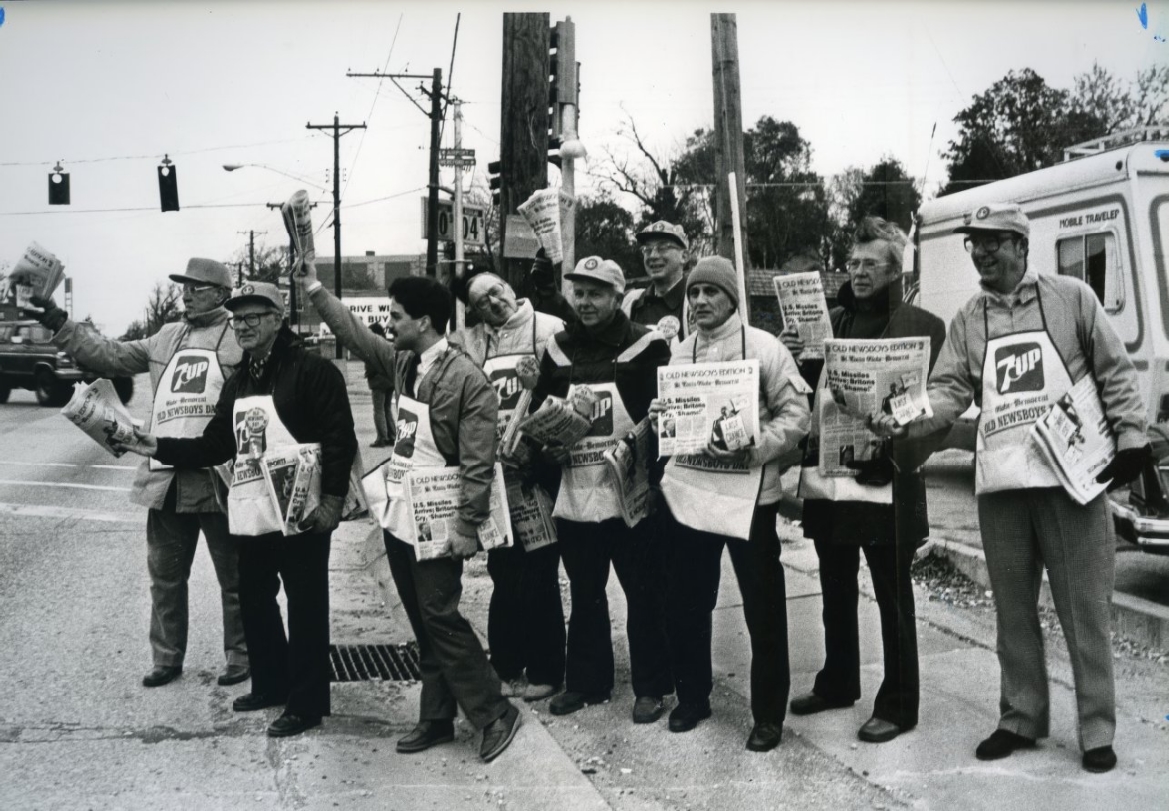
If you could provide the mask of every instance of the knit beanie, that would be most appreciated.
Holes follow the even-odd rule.
[[[720,256],[709,256],[699,259],[695,267],[690,271],[687,281],[687,291],[696,284],[703,283],[714,285],[722,290],[738,310],[739,303],[738,278],[733,263],[729,260]]]

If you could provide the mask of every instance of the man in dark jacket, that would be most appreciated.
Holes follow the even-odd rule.
[[[244,352],[240,372],[224,385],[214,415],[200,437],[181,439],[142,434],[132,451],[180,468],[206,468],[235,458],[228,501],[228,527],[240,550],[240,604],[251,663],[251,692],[234,700],[233,709],[241,713],[285,704],[285,712],[268,727],[268,736],[284,738],[317,726],[330,709],[328,562],[331,534],[338,524],[358,446],[344,380],[333,363],[303,349],[295,335],[282,325],[283,301],[276,285],[256,282],[238,288],[226,305],[232,312],[232,327]],[[271,503],[257,453],[302,443],[320,444],[320,505],[300,525],[303,531],[285,537],[282,520]],[[288,600],[288,633],[286,637],[277,598],[281,580]]]
[[[870,460],[859,464],[857,481],[848,480],[832,501],[802,485],[804,535],[813,539],[820,562],[826,659],[812,692],[791,700],[792,714],[803,715],[851,705],[861,696],[857,609],[859,549],[863,549],[870,570],[881,619],[885,677],[876,697],[872,717],[859,729],[859,739],[876,743],[888,741],[918,724],[919,687],[915,616],[910,568],[915,550],[928,533],[925,484],[909,463],[898,470],[884,447]],[[900,301],[901,262],[907,239],[897,226],[875,217],[865,217],[856,233],[847,266],[850,278],[838,294],[839,305],[830,312],[834,338],[859,339],[930,337],[931,369],[945,338],[945,324],[934,315]],[[805,361],[800,370],[813,388],[817,387],[823,361]],[[779,337],[798,359],[804,345],[795,332],[786,329]],[[847,492],[850,486],[866,488],[869,493]],[[900,448],[893,448],[893,458],[899,458]]]
[[[391,406],[393,390],[393,379],[377,370],[376,365],[366,362],[365,367],[365,376],[372,395],[375,428],[377,436],[371,447],[377,448],[393,446],[394,434]],[[381,324],[375,323],[370,326],[370,332],[385,339],[385,331]]]

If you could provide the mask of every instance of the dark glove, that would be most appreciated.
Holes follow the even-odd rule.
[[[1152,458],[1152,448],[1147,444],[1136,448],[1130,448],[1118,451],[1115,457],[1099,474],[1096,478],[1097,483],[1103,483],[1111,479],[1110,489],[1125,485],[1136,479],[1140,475],[1145,466]]]
[[[303,521],[301,526],[312,532],[323,533],[331,532],[338,526],[344,502],[344,497],[329,495],[321,495],[319,504],[312,514]]]
[[[859,484],[867,486],[884,486],[892,481],[894,473],[894,467],[891,459],[887,453],[879,452],[872,459],[846,462],[846,466],[850,469],[858,471],[855,481]]]
[[[31,296],[29,300],[34,306],[42,308],[44,312],[32,311],[26,311],[36,320],[54,333],[58,332],[69,318],[67,312],[57,306],[52,298],[44,298],[37,296]]]

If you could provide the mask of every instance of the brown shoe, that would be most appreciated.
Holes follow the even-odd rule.
[[[407,754],[421,752],[434,746],[454,740],[453,719],[421,720],[412,731],[397,741],[396,746],[396,752]]]
[[[483,737],[480,750],[480,757],[483,762],[489,762],[501,754],[511,743],[520,725],[520,715],[518,709],[514,706],[509,704],[507,709],[502,716],[489,724],[483,731]]]

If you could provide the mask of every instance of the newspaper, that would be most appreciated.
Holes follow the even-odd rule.
[[[520,422],[528,415],[534,390],[539,374],[539,364],[534,356],[525,355],[516,362],[516,373],[522,388],[519,398],[511,412],[502,422],[502,427],[500,439],[500,447],[505,456],[516,448]]]
[[[116,448],[114,444],[134,444],[134,422],[118,396],[111,381],[107,379],[100,379],[91,384],[80,382],[75,385],[72,397],[60,412],[112,455],[119,458],[126,450]]]
[[[1081,505],[1086,504],[1106,489],[1109,482],[1098,483],[1095,478],[1116,456],[1116,438],[1106,418],[1093,376],[1087,374],[1051,406],[1050,410],[1033,425],[1030,436],[1040,452],[1049,463],[1069,495]]]
[[[562,263],[565,253],[566,244],[569,239],[569,231],[563,228],[564,215],[576,203],[572,196],[560,189],[550,188],[537,190],[517,209],[531,227],[547,257],[554,264]]]
[[[709,443],[725,450],[738,450],[753,446],[760,435],[758,408],[760,369],[757,358],[738,361],[664,366],[658,368],[658,396],[665,408],[658,420],[659,456],[690,456],[700,454]]]
[[[637,424],[631,432],[605,453],[605,463],[609,468],[615,482],[624,521],[628,527],[633,527],[649,514],[649,482],[648,471],[650,447],[649,440],[651,425],[648,417]]]
[[[320,504],[321,490],[321,446],[315,443],[276,447],[268,450],[263,455],[262,471],[272,503],[282,522],[281,532],[286,536],[295,535],[304,531],[303,522]]]
[[[546,491],[538,485],[527,487],[521,483],[519,476],[508,474],[505,470],[505,481],[510,520],[516,543],[528,552],[553,544],[557,539],[555,525],[552,517],[553,503]]]
[[[856,476],[856,470],[849,467],[849,463],[871,460],[883,447],[883,442],[865,426],[868,415],[879,410],[891,415],[902,426],[917,418],[933,416],[926,392],[931,343],[928,337],[914,338],[861,340],[849,339],[826,339],[825,344],[825,364],[818,395],[819,406],[813,429],[819,436],[819,473],[825,476]]]
[[[804,345],[800,360],[815,359],[824,359],[823,345],[825,340],[832,337],[832,328],[820,272],[808,272],[774,276],[773,280],[785,329],[797,332]]]
[[[8,274],[7,285],[15,294],[16,306],[22,309],[39,312],[41,310],[29,302],[31,296],[50,298],[64,277],[64,266],[58,258],[33,241]]]
[[[462,479],[460,466],[443,467],[421,467],[412,469],[406,476],[406,493],[411,506],[411,520],[416,530],[414,544],[418,561],[450,556],[451,552],[450,536],[453,532],[462,490]],[[496,463],[490,495],[490,516],[478,529],[478,540],[484,550],[511,545],[512,530],[510,522],[502,467]]]
[[[311,219],[311,205],[308,194],[305,190],[297,190],[281,207],[281,212],[286,230],[296,251],[297,259],[303,261],[310,261],[315,259],[315,249]]]
[[[536,411],[519,421],[518,428],[523,434],[542,444],[557,443],[569,448],[587,435],[591,427],[592,402],[588,399],[592,392],[586,387],[580,386],[575,388],[572,401],[550,395]]]

